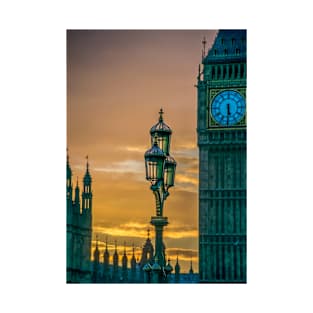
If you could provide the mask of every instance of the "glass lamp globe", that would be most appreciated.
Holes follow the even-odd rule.
[[[144,156],[145,160],[146,175],[146,179],[150,181],[153,184],[157,183],[158,181],[163,179],[164,171],[164,167],[166,155],[165,154],[159,147],[158,145],[157,136],[155,136],[153,145],[150,149],[146,151]]]

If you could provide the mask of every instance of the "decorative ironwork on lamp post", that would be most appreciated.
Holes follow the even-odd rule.
[[[163,110],[161,109],[158,123],[152,127],[150,131],[152,147],[146,151],[144,156],[145,160],[146,175],[146,179],[151,182],[151,190],[153,191],[156,201],[156,215],[151,217],[151,223],[155,228],[155,246],[154,265],[146,264],[143,269],[144,269],[146,277],[146,282],[151,282],[158,283],[167,282],[167,278],[173,269],[169,260],[166,265],[165,252],[165,247],[163,241],[163,227],[168,225],[168,218],[163,215],[164,202],[169,195],[169,188],[173,187],[174,185],[176,166],[176,162],[172,156],[170,156],[170,142],[172,131],[169,126],[164,123],[163,118]]]

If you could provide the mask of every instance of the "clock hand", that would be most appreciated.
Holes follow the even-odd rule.
[[[230,110],[230,106],[228,102],[227,105],[227,125],[229,124],[229,120]]]

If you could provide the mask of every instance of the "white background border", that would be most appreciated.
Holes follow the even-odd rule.
[[[2,312],[54,312],[58,310],[74,312],[103,311],[156,311],[247,312],[312,312],[311,289],[313,259],[312,254],[312,161],[313,132],[312,127],[312,23],[309,2],[239,1],[163,1],[154,2],[142,1],[84,1],[49,2],[45,1],[6,1],[1,10],[1,126],[1,201],[1,265],[2,299],[0,304]],[[248,83],[247,94],[248,116],[248,285],[174,285],[170,286],[118,285],[65,285],[65,192],[64,187],[66,135],[66,28],[88,29],[132,29],[136,28],[185,29],[248,28]]]

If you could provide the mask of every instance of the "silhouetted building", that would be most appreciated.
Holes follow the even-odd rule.
[[[149,229],[148,232],[148,236],[144,245],[142,251],[140,262],[139,264],[140,268],[141,272],[140,270],[141,281],[144,281],[144,272],[143,268],[148,262],[152,267],[153,262],[154,252],[154,248],[149,235],[150,233]]]
[[[180,266],[178,262],[178,255],[177,258],[175,268],[175,283],[179,283],[180,281]]]
[[[151,258],[149,253],[153,250],[153,246],[149,237],[149,231],[148,236],[142,248],[141,255],[142,253],[141,261],[135,259],[135,249],[133,245],[130,266],[128,268],[128,258],[125,243],[122,258],[122,265],[118,264],[119,257],[116,240],[115,243],[115,248],[112,265],[109,262],[109,255],[107,241],[103,255],[103,263],[98,262],[98,255],[100,255],[97,243],[94,252],[94,259],[92,263],[92,268],[98,270],[98,272],[93,274],[93,282],[98,283],[151,283],[157,280],[158,271],[161,269],[159,264],[155,261],[153,257]],[[177,258],[175,268],[175,277],[174,274],[167,275],[167,283],[198,283],[198,275],[193,273],[192,264],[188,274],[184,274],[180,273],[180,266]],[[173,269],[169,258],[164,270],[170,273]],[[143,260],[147,262],[141,267]],[[145,270],[148,269],[148,274]]]
[[[113,257],[113,269],[112,278],[112,282],[119,282],[120,278],[119,275],[119,271],[118,262],[119,258],[117,250],[117,244],[115,240],[115,251]]]
[[[131,275],[130,280],[131,282],[135,282],[136,280],[136,275],[137,265],[135,255],[135,248],[133,244],[132,254],[131,263]]]
[[[96,247],[94,251],[94,260],[93,265],[92,282],[95,283],[100,282],[99,272],[100,266],[100,253],[98,247],[98,239],[96,242]]]
[[[93,252],[93,261],[91,261],[92,221],[92,191],[91,186],[92,180],[89,171],[89,164],[87,158],[86,171],[83,180],[83,191],[81,197],[77,178],[74,200],[73,195],[72,172],[69,162],[69,157],[67,154],[67,261],[67,283],[140,283],[158,281],[158,271],[162,269],[154,257],[154,248],[150,236],[150,230],[148,229],[147,239],[145,241],[142,248],[140,260],[135,258],[135,247],[132,248],[132,255],[130,261],[130,268],[128,268],[128,258],[125,243],[120,265],[116,240],[112,264],[110,264],[110,254],[108,248],[108,243],[106,239],[104,253],[100,253],[98,238],[96,238],[96,246]],[[175,280],[173,274],[167,275],[167,283],[186,283],[191,281],[189,274],[180,274],[180,268],[177,257],[175,268]],[[170,273],[173,271],[169,258],[164,270]],[[144,268],[149,268],[148,276],[145,276]],[[165,246],[163,243],[163,253],[165,257]]]
[[[73,194],[72,171],[69,162],[69,157],[67,154],[67,176],[66,180],[67,210],[67,283],[83,283],[91,281],[90,258],[91,252],[92,224],[92,204],[91,177],[89,171],[88,159],[87,158],[86,172],[83,181],[83,190],[81,198],[82,202],[80,205],[80,192],[77,179],[75,191],[75,196],[73,201]]]
[[[110,274],[109,257],[108,244],[106,239],[106,246],[103,257],[104,258],[103,267],[103,282],[109,283],[111,280]]]
[[[128,281],[128,269],[127,267],[128,263],[128,259],[126,253],[126,246],[124,242],[124,253],[122,259],[122,281],[123,283],[127,283]]]

